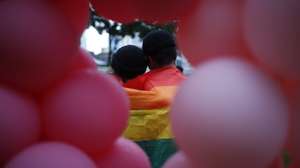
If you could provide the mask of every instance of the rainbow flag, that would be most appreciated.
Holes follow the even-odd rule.
[[[175,86],[164,86],[162,87],[157,87],[149,91],[145,91],[125,88],[130,98],[131,102],[131,110],[127,128],[124,134],[125,137],[136,142],[145,152],[148,156],[151,162],[153,168],[160,168],[170,156],[174,154],[177,150],[176,146],[172,139],[173,139],[170,123],[169,116],[169,107],[175,95],[177,87]]]
[[[127,129],[123,135],[127,138],[136,141],[153,140],[164,139],[168,139],[172,138],[170,127],[169,114],[169,107],[175,95],[178,86],[158,86],[149,91],[145,91],[126,88],[125,89],[128,94],[130,98],[131,106],[131,111]]]
[[[170,106],[175,96],[179,83],[186,78],[174,67],[167,67],[151,71],[145,75],[141,79],[144,90],[141,90],[126,88],[125,89],[130,99],[131,107],[131,111],[127,129],[124,133],[125,137],[134,141],[146,152],[150,159],[153,168],[160,168],[169,157],[176,152],[177,149],[173,140],[173,136],[171,132],[171,127],[169,117]],[[139,83],[133,83],[136,85]]]

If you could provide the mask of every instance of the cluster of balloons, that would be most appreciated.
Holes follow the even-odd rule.
[[[193,64],[198,66],[194,72],[182,86],[179,91],[172,108],[171,118],[176,141],[182,151],[169,160],[165,167],[199,167],[216,168],[237,167],[284,168],[281,156],[282,150],[287,149],[292,159],[292,168],[300,167],[300,134],[299,130],[300,108],[300,77],[299,73],[300,57],[300,42],[298,38],[300,34],[300,22],[295,20],[300,17],[300,2],[293,0],[244,0],[240,1],[230,0],[204,0],[195,12],[180,23],[178,35],[180,47]]]
[[[80,36],[88,21],[88,14],[89,2],[85,0],[71,1],[66,0],[28,1],[9,0],[0,2],[0,18],[2,22],[0,30],[0,103],[0,167],[11,168],[64,168],[68,167],[77,168],[118,168],[122,167],[143,168],[150,168],[150,164],[144,152],[134,143],[120,137],[126,127],[129,114],[129,106],[128,99],[121,86],[109,76],[97,71],[97,67],[90,55],[79,47]]]
[[[300,93],[300,45],[299,39],[300,31],[299,12],[300,0],[149,0],[91,0],[91,3],[102,16],[126,23],[138,18],[150,22],[164,22],[175,19],[179,20],[178,39],[179,47],[197,68],[179,90],[172,107],[171,116],[175,138],[181,150],[165,164],[164,168],[255,168],[282,168],[280,153],[286,145],[293,157],[293,168],[300,167],[300,135],[299,131]],[[98,167],[113,168],[125,167],[138,168],[149,168],[150,164],[145,154],[133,142],[119,138],[126,125],[129,113],[128,101],[121,87],[107,75],[97,72],[97,67],[87,54],[79,48],[80,36],[88,21],[89,0],[70,1],[66,0],[23,1],[13,0],[2,0],[0,4],[0,16],[1,22],[0,37],[0,167],[11,168],[61,168],[65,167],[84,168],[94,168]]]
[[[97,0],[92,0],[93,5],[100,15],[125,23],[132,21],[136,18],[150,22],[165,22],[172,19],[178,20],[178,29],[177,36],[180,49],[193,65],[197,66],[194,73],[185,81],[179,90],[172,107],[171,118],[176,141],[182,151],[178,153],[166,163],[165,168],[186,168],[191,167],[216,168],[241,167],[246,168],[250,167],[265,168],[269,167],[278,168],[283,166],[280,154],[284,148],[288,148],[293,160],[293,167],[300,167],[300,134],[299,130],[300,108],[300,24],[300,1],[294,0],[174,0],[157,1],[137,0],[126,0],[121,9],[113,10],[113,6],[118,6],[121,1]]]

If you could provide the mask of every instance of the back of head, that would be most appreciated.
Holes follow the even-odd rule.
[[[173,64],[176,59],[177,54],[176,45],[176,41],[174,37],[171,33],[161,30],[156,30],[149,33],[144,37],[143,42],[143,51],[146,56],[157,66],[161,67]]]
[[[147,64],[147,59],[142,50],[142,49],[132,45],[128,45],[121,48],[113,55],[112,62],[112,70],[113,68],[115,74],[120,77],[123,81],[126,81],[134,78],[141,74],[145,73],[148,63]]]

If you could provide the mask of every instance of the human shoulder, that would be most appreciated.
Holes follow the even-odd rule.
[[[135,89],[141,90],[145,90],[144,89],[145,78],[144,75],[141,75],[133,79],[129,80],[125,83],[124,82],[123,87]]]

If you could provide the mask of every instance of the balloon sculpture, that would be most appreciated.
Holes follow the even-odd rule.
[[[145,153],[134,143],[120,137],[126,127],[129,114],[129,104],[128,99],[121,86],[109,76],[98,71],[95,63],[87,52],[79,48],[80,35],[88,24],[89,7],[93,7],[97,13],[107,18],[126,23],[139,19],[148,22],[159,22],[163,23],[173,20],[178,20],[178,44],[184,55],[197,67],[180,88],[172,106],[171,115],[172,129],[180,151],[165,164],[165,168],[282,168],[281,151],[286,148],[293,159],[291,167],[298,168],[300,164],[300,106],[300,37],[300,1],[296,0],[157,0],[150,1],[142,0],[80,0],[76,1],[66,0],[27,1],[5,0],[0,2],[0,128],[0,167],[9,168],[63,168],[67,167],[80,168],[147,168],[152,167]]]

